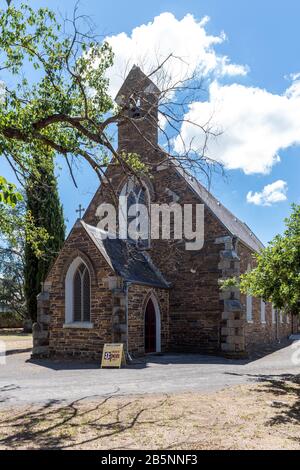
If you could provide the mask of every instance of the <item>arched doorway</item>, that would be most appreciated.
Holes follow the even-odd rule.
[[[151,296],[148,301],[145,312],[144,334],[145,346],[145,354],[151,353],[160,352],[161,343],[160,332],[161,328],[160,321],[160,315],[158,303],[155,297]]]

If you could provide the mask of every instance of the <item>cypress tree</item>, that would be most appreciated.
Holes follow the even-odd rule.
[[[63,244],[65,237],[65,227],[62,206],[60,202],[54,168],[53,155],[34,158],[34,167],[26,182],[26,209],[35,228],[47,233],[47,237],[43,241],[39,254],[33,245],[31,240],[26,237],[25,248],[25,266],[24,264],[25,292],[28,318],[31,318],[33,322],[37,319],[37,296],[41,291],[41,285],[44,281],[52,264]]]

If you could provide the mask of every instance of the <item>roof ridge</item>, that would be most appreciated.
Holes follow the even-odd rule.
[[[203,184],[196,178],[195,177],[196,182],[199,186],[207,192],[210,197],[214,198],[218,205],[222,206],[222,208],[226,210],[235,220],[237,222],[248,229],[252,237],[255,237],[258,242],[262,244],[262,243],[258,237],[255,234],[251,228],[247,223],[243,221],[238,217],[220,201],[214,196],[214,194],[207,190]]]
[[[185,180],[196,194],[209,208],[229,232],[234,236],[236,236],[251,249],[257,252],[261,250],[264,246],[263,244],[246,223],[242,221],[236,216],[223,204],[209,191],[205,187],[197,178],[189,174],[187,170],[186,170],[176,162],[174,160],[170,160],[176,169],[176,170]],[[230,220],[224,220],[223,214],[217,211],[213,204],[215,205],[224,212],[226,212]],[[243,233],[239,232],[238,226]],[[233,227],[236,223],[237,227]],[[204,192],[206,194],[200,194]]]

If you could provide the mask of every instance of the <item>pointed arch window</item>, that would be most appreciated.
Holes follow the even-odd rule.
[[[89,272],[85,264],[81,263],[78,267],[74,275],[73,282],[73,297],[74,295],[73,304],[73,322],[90,322],[90,279]]]
[[[138,247],[142,249],[146,249],[150,247],[150,197],[148,188],[143,181],[139,181],[135,178],[130,178],[123,187],[121,191],[121,196],[126,196],[127,206],[127,216],[128,238],[136,241]]]
[[[65,322],[64,327],[69,327],[73,328],[77,327],[82,328],[91,328],[94,326],[91,322],[91,281],[89,269],[80,257],[76,257],[72,262],[67,272],[65,280]]]

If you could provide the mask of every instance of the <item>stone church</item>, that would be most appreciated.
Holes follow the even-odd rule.
[[[34,327],[34,343],[33,356],[49,356],[76,357],[100,360],[104,343],[122,342],[130,357],[153,353],[173,352],[222,354],[230,356],[244,356],[258,346],[274,342],[297,330],[296,320],[275,310],[260,299],[242,295],[235,289],[224,292],[219,287],[219,280],[244,272],[254,266],[253,254],[264,247],[248,226],[237,218],[216,199],[203,185],[168,158],[158,144],[158,128],[157,124],[159,90],[136,65],[129,73],[116,98],[117,103],[130,115],[130,119],[121,119],[118,124],[118,152],[137,153],[150,170],[142,181],[128,176],[121,165],[112,161],[108,167],[103,181],[82,218],[76,221],[48,275],[38,299],[38,320]],[[116,203],[115,195],[122,194],[130,201],[141,201],[145,204],[201,204],[204,208],[204,244],[201,250],[186,250],[182,241],[171,243],[167,240],[150,238],[140,243],[131,239],[103,238],[98,227],[99,219],[97,209],[101,203]]]

